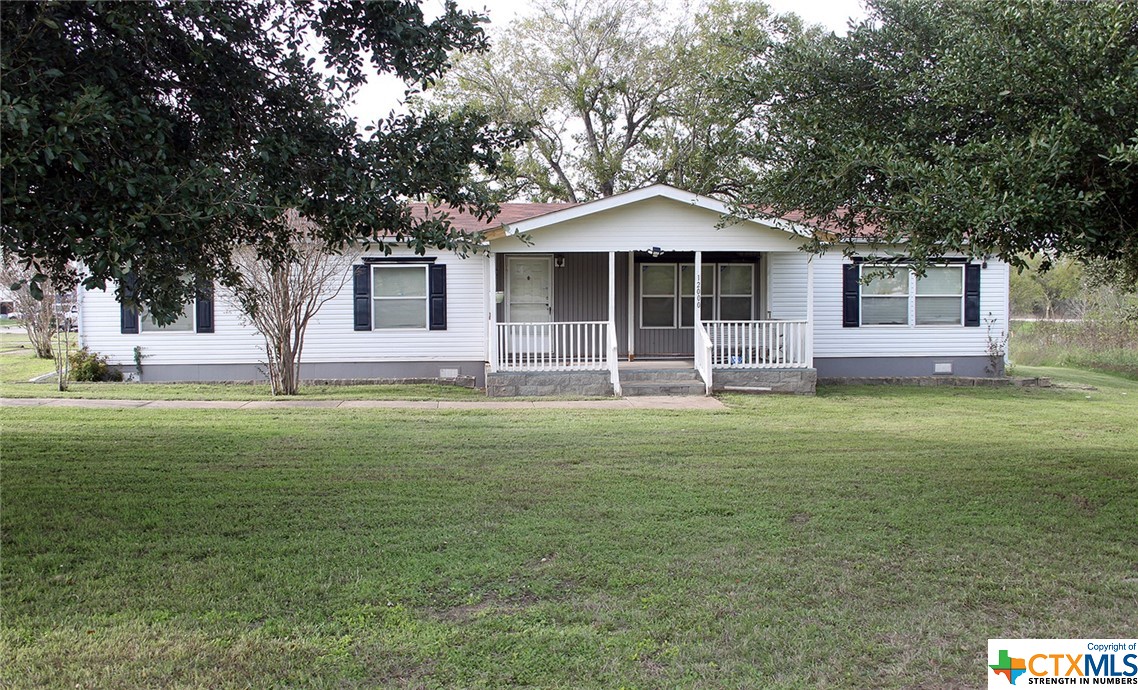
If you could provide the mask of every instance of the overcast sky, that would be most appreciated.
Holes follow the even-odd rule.
[[[850,18],[863,19],[866,12],[858,0],[765,0],[777,12],[795,12],[808,23],[819,24],[828,29],[843,35]],[[359,93],[349,112],[362,124],[387,115],[391,111],[400,109],[405,86],[401,81],[391,76],[373,77]],[[532,4],[527,0],[458,0],[459,8],[484,12],[490,17],[492,34],[494,26],[500,26],[528,13]],[[424,12],[428,15],[441,13],[443,5],[442,0],[424,0]]]

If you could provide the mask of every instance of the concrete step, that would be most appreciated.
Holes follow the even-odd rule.
[[[666,382],[652,382],[648,381],[630,382],[621,381],[622,395],[626,397],[641,396],[700,396],[706,393],[706,385],[698,379],[683,380]]]
[[[621,382],[640,383],[658,383],[685,382],[693,380],[699,380],[699,376],[693,368],[638,369],[622,369],[619,373]]]

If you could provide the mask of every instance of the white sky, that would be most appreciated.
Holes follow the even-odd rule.
[[[849,19],[861,20],[865,17],[865,10],[859,0],[765,0],[777,12],[784,13],[795,12],[808,23],[821,25],[827,29],[841,34],[845,33]],[[399,79],[388,75],[372,78],[359,92],[349,112],[362,126],[386,115],[393,110],[400,110],[405,87]],[[492,34],[494,28],[528,13],[533,4],[528,0],[459,0],[460,9],[481,11],[489,16],[491,23],[489,28]],[[423,4],[424,12],[429,16],[440,13],[443,7],[442,0],[425,0]]]

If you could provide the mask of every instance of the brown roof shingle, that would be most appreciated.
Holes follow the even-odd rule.
[[[498,214],[492,220],[483,220],[466,211],[459,211],[449,207],[432,206],[423,202],[412,202],[410,206],[415,217],[425,217],[430,210],[433,214],[444,213],[449,214],[453,227],[458,230],[473,233],[482,232],[570,207],[576,205],[568,202],[542,203],[512,202],[502,203]]]

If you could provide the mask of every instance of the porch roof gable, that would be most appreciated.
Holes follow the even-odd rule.
[[[740,222],[750,222],[778,229],[793,235],[808,237],[813,234],[813,230],[805,225],[785,219],[771,216],[760,216],[749,218],[739,217],[733,214],[726,203],[711,197],[686,191],[664,184],[656,184],[588,202],[552,209],[547,212],[512,222],[504,222],[498,227],[484,233],[485,240],[495,240],[526,233],[553,225],[656,198],[668,199],[717,213],[722,216],[733,218]]]

